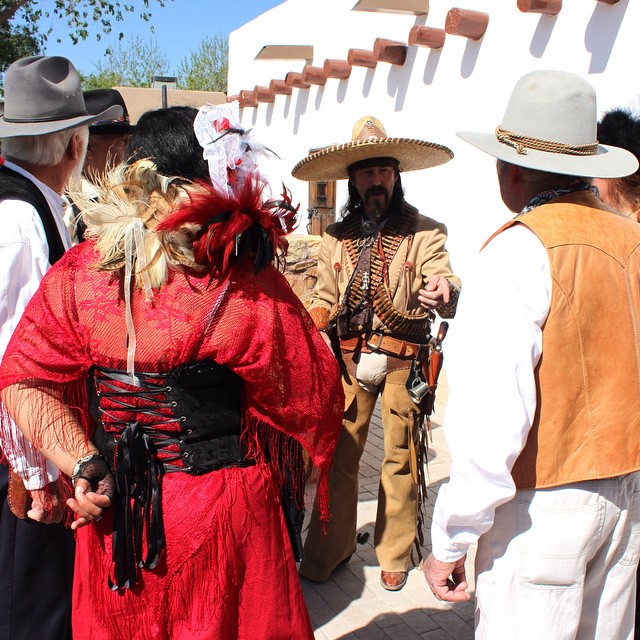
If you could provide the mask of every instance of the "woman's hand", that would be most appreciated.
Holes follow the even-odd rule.
[[[67,506],[73,510],[78,516],[71,526],[74,530],[98,520],[102,517],[103,510],[110,507],[115,493],[115,480],[105,461],[100,457],[95,457],[82,464],[75,477],[75,484],[74,497],[67,500]]]

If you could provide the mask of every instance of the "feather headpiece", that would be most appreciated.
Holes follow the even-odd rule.
[[[297,222],[297,207],[292,206],[290,192],[283,186],[280,200],[264,198],[268,187],[258,171],[258,158],[272,153],[257,141],[251,132],[240,128],[238,102],[214,106],[209,104],[201,108],[194,122],[194,130],[203,150],[203,156],[208,161],[212,185],[204,187],[176,208],[158,227],[158,231],[174,231],[196,225],[193,247],[195,261],[211,269],[212,275],[222,275],[232,263],[250,259],[256,272],[264,268],[273,260],[282,237],[294,230]]]
[[[241,187],[230,194],[214,186],[191,194],[190,198],[164,219],[158,227],[159,231],[174,231],[195,225],[197,229],[193,243],[194,258],[196,262],[209,268],[213,275],[222,275],[233,261],[240,262],[248,259],[252,261],[254,271],[258,272],[272,262],[282,238],[294,229],[297,221],[297,207],[292,206],[290,193],[284,186],[280,200],[263,200],[264,185],[256,174],[246,177]]]

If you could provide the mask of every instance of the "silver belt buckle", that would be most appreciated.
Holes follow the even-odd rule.
[[[380,333],[374,333],[372,332],[369,336],[366,342],[366,346],[373,352],[377,352],[380,351],[382,340],[384,339],[384,335]],[[374,344],[373,339],[378,337],[377,344]]]

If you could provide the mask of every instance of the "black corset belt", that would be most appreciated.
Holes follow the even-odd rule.
[[[89,386],[90,409],[96,425],[93,441],[110,465],[115,477],[118,494],[113,507],[113,544],[114,578],[109,580],[111,589],[131,588],[137,582],[137,568],[154,569],[166,545],[161,505],[161,477],[164,473],[181,471],[195,476],[226,467],[252,465],[253,461],[247,459],[240,441],[240,403],[243,381],[226,367],[209,361],[174,368],[165,374],[151,374],[137,373],[133,384],[127,373],[117,370],[94,367]],[[146,526],[146,558],[142,551],[142,533]]]

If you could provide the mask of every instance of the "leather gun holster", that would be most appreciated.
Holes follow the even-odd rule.
[[[22,479],[9,468],[7,501],[10,509],[15,516],[20,519],[27,519],[27,513],[31,507],[31,497],[29,492],[26,488]]]

